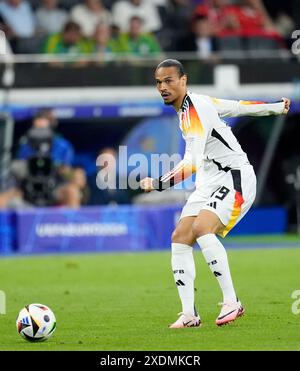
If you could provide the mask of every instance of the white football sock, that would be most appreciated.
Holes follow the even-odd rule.
[[[178,290],[182,305],[182,313],[190,315],[197,315],[194,304],[194,282],[196,274],[195,273],[195,267],[193,253],[193,249],[191,246],[179,243],[172,243],[172,258],[171,260],[174,277]]]
[[[215,234],[208,234],[198,238],[197,241],[200,246],[205,259],[218,281],[223,294],[223,302],[236,302],[237,300],[236,294],[234,289],[229,267],[226,250],[222,244],[218,239]]]

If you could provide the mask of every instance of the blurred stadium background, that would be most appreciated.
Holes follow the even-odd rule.
[[[295,0],[144,0],[85,1],[69,0],[6,0],[0,2],[1,42],[0,85],[1,132],[0,153],[1,192],[0,197],[0,253],[74,252],[89,251],[138,251],[169,247],[170,234],[185,198],[185,191],[175,190],[145,196],[138,190],[118,190],[111,192],[97,189],[96,178],[99,168],[95,162],[99,153],[109,153],[117,157],[120,144],[127,146],[128,155],[140,152],[148,156],[152,153],[183,153],[184,148],[173,109],[163,105],[154,85],[153,71],[158,62],[168,57],[176,58],[182,61],[188,73],[191,90],[216,97],[234,99],[276,101],[285,96],[293,100],[288,117],[242,118],[227,120],[253,164],[258,176],[258,192],[255,207],[232,233],[231,244],[240,246],[275,245],[278,240],[270,235],[293,235],[284,242],[290,246],[299,245],[300,221],[300,153],[299,149],[300,69],[296,29],[300,28],[300,2]],[[130,170],[122,158],[117,158],[120,178],[125,178]],[[150,169],[142,169],[146,175]]]
[[[6,316],[0,316],[1,349],[113,350],[286,349],[299,350],[299,326],[297,301],[291,306],[299,290],[299,248],[300,244],[300,47],[300,2],[296,0],[48,0],[1,0],[0,5],[0,208],[0,299],[6,297]],[[225,240],[226,247],[233,247],[228,252],[235,284],[249,315],[225,328],[217,329],[214,324],[220,292],[204,261],[197,257],[197,304],[205,325],[201,329],[172,333],[166,328],[180,308],[170,266],[170,236],[186,196],[186,191],[178,189],[144,195],[137,189],[108,191],[97,189],[96,180],[98,170],[114,171],[113,167],[100,168],[97,164],[98,155],[106,153],[117,158],[119,181],[128,181],[128,174],[140,164],[127,164],[126,157],[139,152],[149,158],[151,153],[183,154],[184,148],[174,109],[164,106],[155,88],[153,73],[157,63],[168,57],[181,59],[189,75],[190,90],[220,98],[272,101],[287,97],[293,101],[288,117],[241,118],[227,120],[253,165],[258,177],[258,191],[255,206]],[[52,339],[39,345],[24,342],[15,331],[15,317],[24,304],[40,302],[50,306],[57,316],[58,328]],[[0,314],[5,314],[5,301],[0,303]],[[121,145],[127,147],[127,154],[118,150]],[[151,170],[146,166],[140,169],[146,175]],[[97,177],[100,184],[106,177]]]

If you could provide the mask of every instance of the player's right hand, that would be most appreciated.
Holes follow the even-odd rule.
[[[140,185],[141,189],[142,189],[146,192],[150,192],[154,190],[154,186],[153,185],[154,179],[149,177],[147,177],[145,178],[140,181]]]
[[[285,104],[285,105],[284,109],[283,114],[287,114],[289,112],[290,106],[290,99],[283,97],[282,99]]]

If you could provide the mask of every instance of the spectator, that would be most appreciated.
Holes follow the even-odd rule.
[[[267,12],[261,0],[243,0],[240,7],[236,7],[233,14],[235,15],[240,25],[242,34],[245,36],[262,35],[265,33],[276,33],[274,24]]]
[[[240,24],[235,14],[235,13],[239,11],[239,7],[230,4],[230,0],[207,0],[202,4],[195,8],[194,16],[203,16],[208,18],[210,24],[213,29],[216,36],[240,36]]]
[[[153,2],[148,0],[120,0],[114,5],[112,9],[113,23],[120,27],[121,32],[128,32],[129,30],[130,19],[134,16],[138,16],[144,20],[143,28],[143,32],[156,32],[160,30],[162,26],[159,14],[157,8]]]
[[[218,47],[222,50],[256,50],[260,49],[265,51],[274,48],[278,48],[278,41],[280,41],[280,37],[261,0],[242,0],[239,5],[231,5],[228,0],[207,0],[203,5],[199,5],[195,10],[195,14],[207,16],[215,31],[215,35],[219,37],[218,41]]]
[[[81,167],[76,167],[71,170],[69,178],[67,182],[65,182],[58,187],[56,191],[56,202],[58,206],[63,206],[73,208],[77,208],[88,203],[90,195],[89,188],[87,184],[87,180],[85,171]]]
[[[33,37],[35,33],[35,21],[34,14],[28,2],[24,0],[5,0],[0,3],[0,13],[4,21],[9,29],[8,36],[23,38]]]
[[[239,22],[241,35],[247,38],[247,48],[250,50],[257,50],[261,49],[264,53],[267,50],[277,50],[284,46],[282,38],[277,31],[275,26],[272,20],[268,14],[261,0],[243,0],[240,7],[234,10],[233,14]]]
[[[81,193],[78,187],[75,185],[71,183],[65,183],[67,184],[63,184],[57,188],[55,192],[54,191],[55,206],[67,207],[75,209],[78,209],[81,205]]]
[[[285,41],[285,45],[291,47],[292,43],[293,43],[293,39],[291,39],[292,32],[296,29],[296,24],[293,19],[293,18],[288,15],[287,13],[283,12],[279,12],[275,18],[274,22],[276,29],[279,34]]]
[[[80,205],[87,205],[89,201],[90,195],[90,191],[88,186],[87,181],[86,173],[84,169],[80,167],[76,167],[72,169],[72,170],[70,178],[70,184],[71,184],[78,188],[78,189],[80,193]]]
[[[28,2],[23,0],[6,0],[0,2],[0,15],[1,19],[4,23],[2,28],[4,31],[9,42],[13,52],[18,53],[29,53],[35,51],[39,40],[34,38],[36,29],[36,24],[33,12]]]
[[[143,20],[138,16],[134,16],[130,19],[129,26],[129,32],[125,33],[121,33],[120,38],[120,44],[124,49],[125,52],[136,56],[143,56],[147,55],[161,52],[161,48],[155,36],[150,33],[146,33],[142,31]]]
[[[177,37],[182,37],[188,28],[189,27],[189,23],[191,16],[194,7],[190,0],[169,0],[169,6],[168,11],[169,15],[168,20],[169,27],[176,33]]]
[[[42,6],[37,9],[36,14],[37,24],[38,28],[43,34],[48,35],[61,32],[68,18],[68,13],[63,10],[58,8],[58,0],[42,0]]]
[[[191,32],[183,38],[179,40],[178,47],[177,49],[180,51],[190,51],[195,52],[199,58],[210,58],[217,49],[216,42],[214,35],[213,27],[207,17],[198,15],[192,21]]]
[[[47,40],[44,46],[43,50],[45,53],[56,54],[69,54],[73,57],[83,54],[88,54],[92,52],[92,47],[90,43],[82,38],[80,26],[76,23],[72,21],[68,21],[65,25],[62,33],[52,34]]]
[[[117,25],[113,24],[111,24],[110,27],[110,31],[111,37],[113,40],[117,40],[119,38],[120,34],[120,29]]]
[[[274,26],[272,21],[262,3],[261,0],[241,0],[239,5],[231,5],[229,0],[207,0],[204,4],[197,7],[195,13],[200,15],[204,15],[208,17],[215,28],[216,34],[219,36],[230,36],[234,35],[241,36],[251,36],[255,34],[260,34],[264,31],[274,31]]]
[[[104,204],[125,204],[130,203],[130,193],[127,186],[125,189],[120,189],[123,183],[127,185],[127,179],[120,179],[122,178],[118,171],[118,160],[116,151],[112,148],[108,147],[103,149],[99,154],[97,159],[98,173],[96,179],[92,182],[91,186],[93,190],[92,195],[91,204],[95,205]]]
[[[6,67],[3,72],[2,79],[2,84],[6,86],[10,86],[13,84],[14,76],[13,70],[7,67],[12,67],[13,65],[13,51],[12,47],[11,42],[8,41],[8,37],[3,38],[5,39],[0,40],[1,48],[2,60],[6,65]],[[6,34],[7,37],[7,27],[0,13],[0,30]]]
[[[110,24],[111,18],[110,12],[105,8],[100,0],[85,0],[83,4],[79,4],[75,6],[71,11],[71,18],[77,23],[81,26],[84,37],[93,37],[97,24],[102,23]]]
[[[96,26],[95,34],[93,41],[93,51],[98,57],[99,62],[103,62],[112,55],[118,53],[126,52],[125,46],[121,44],[120,36],[118,33],[112,37],[112,26],[110,26],[105,23],[101,23]]]

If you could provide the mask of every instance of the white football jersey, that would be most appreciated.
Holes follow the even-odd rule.
[[[178,113],[180,123],[179,124],[183,137],[186,142],[186,149],[184,159],[185,165],[192,165],[194,169],[197,173],[196,178],[196,186],[204,183],[220,171],[228,171],[231,169],[238,169],[249,163],[246,153],[242,149],[231,129],[220,117],[234,117],[247,115],[256,116],[265,116],[273,114],[281,114],[284,109],[284,102],[272,103],[240,101],[235,101],[212,98],[208,96],[191,93],[188,92]]]

